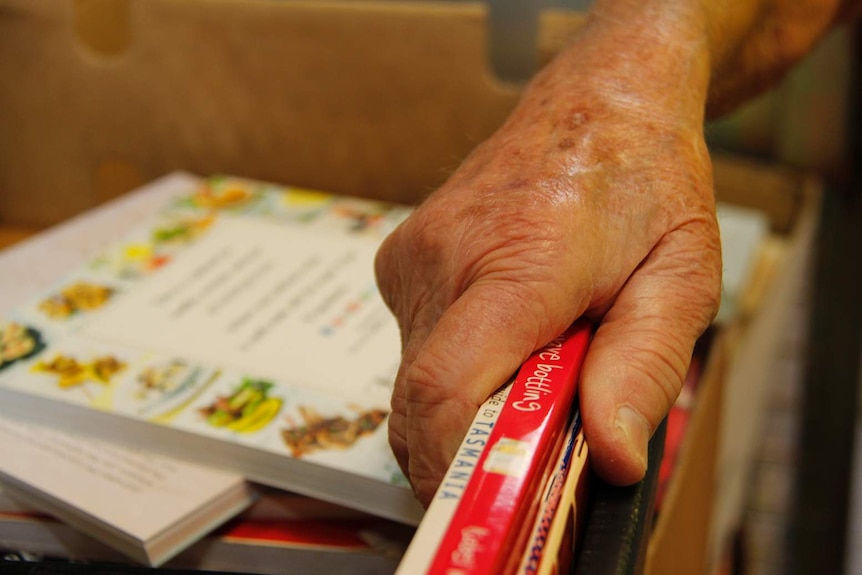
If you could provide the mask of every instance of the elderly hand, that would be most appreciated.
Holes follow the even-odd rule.
[[[394,391],[389,428],[391,445],[421,502],[428,504],[479,405],[517,369],[530,353],[551,340],[583,314],[599,324],[582,371],[579,396],[593,467],[610,482],[629,485],[645,473],[648,440],[681,389],[694,343],[716,313],[720,294],[720,251],[709,160],[702,133],[704,99],[699,64],[675,53],[669,58],[630,50],[623,54],[600,22],[586,31],[574,58],[560,58],[538,75],[505,125],[485,143],[383,243],[376,262],[380,289],[402,328],[403,356]],[[691,68],[694,78],[677,78],[680,65]]]

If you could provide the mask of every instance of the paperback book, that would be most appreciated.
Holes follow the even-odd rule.
[[[457,456],[430,506],[426,517],[433,517],[436,527],[426,529],[424,519],[399,568],[402,573],[494,573],[512,573],[518,568],[522,554],[533,532],[532,528],[543,496],[543,487],[554,473],[573,408],[580,369],[591,335],[591,325],[581,320],[545,347],[534,353],[520,368],[511,385],[505,402],[494,417],[493,424],[472,465],[468,466],[469,473],[453,504],[444,494],[452,491],[449,475],[462,467]],[[474,424],[482,425],[481,409]]]
[[[187,547],[249,506],[254,501],[254,492],[241,476],[179,461],[126,447],[118,447],[106,441],[0,418],[0,477],[6,491],[29,508],[45,512],[94,537],[140,563],[153,566],[161,565]]]
[[[21,285],[33,287],[23,299],[0,293],[0,401],[0,414],[123,442],[217,467],[260,483],[294,491],[406,523],[417,524],[422,513],[387,444],[386,425],[391,387],[400,358],[398,326],[376,290],[372,259],[381,240],[410,212],[404,207],[227,177],[203,179],[176,173],[126,198],[0,255],[0,277],[23,277],[10,291],[21,297]]]
[[[586,500],[589,477],[588,451],[578,410],[576,411],[569,427],[565,443],[556,460],[553,470],[541,492],[542,496],[534,522],[521,557],[517,573],[529,575],[549,575],[569,572],[573,566],[580,535],[586,514]]]

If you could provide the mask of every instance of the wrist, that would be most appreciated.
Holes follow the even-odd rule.
[[[654,121],[666,121],[701,130],[710,77],[710,57],[706,26],[706,16],[703,11],[687,2],[660,3],[637,1],[604,2],[599,0],[591,12],[587,25],[555,60],[539,73],[525,93],[524,102],[527,106],[540,102],[563,103],[574,100],[585,102],[599,98],[603,105],[625,114],[640,114]]]

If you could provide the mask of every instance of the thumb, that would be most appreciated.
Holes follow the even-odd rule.
[[[664,239],[628,280],[594,336],[582,373],[580,395],[583,422],[591,453],[591,463],[598,474],[611,483],[625,485],[639,481],[645,475],[648,440],[673,404],[681,389],[695,343],[714,316],[720,300],[720,280],[721,268],[717,234],[696,234],[696,242],[682,230]]]

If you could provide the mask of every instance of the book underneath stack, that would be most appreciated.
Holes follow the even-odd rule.
[[[394,572],[413,529],[404,525],[306,497],[282,492],[266,492],[247,510],[206,534],[164,564],[167,568],[223,571],[253,574],[281,574],[287,572],[310,573],[381,574]],[[31,561],[72,561],[76,563],[107,563],[121,566],[136,563],[133,558],[83,530],[71,526],[35,508],[7,492],[0,492],[0,554]]]

